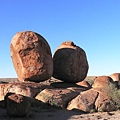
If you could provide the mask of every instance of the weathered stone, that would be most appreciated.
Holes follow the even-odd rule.
[[[92,86],[95,91],[99,92],[99,95],[97,99],[96,100],[95,104],[97,111],[112,111],[117,109],[116,105],[117,101],[119,104],[119,101],[117,97],[118,95],[119,97],[119,92],[115,83],[111,77],[107,76],[100,76],[96,78],[94,82],[93,86]]]
[[[114,80],[112,81],[120,81],[120,73],[114,73],[109,76]]]
[[[110,75],[110,76],[116,84],[119,89],[120,85],[120,73],[114,73]]]
[[[74,99],[68,103],[67,109],[69,110],[76,109],[81,110],[87,112],[89,112],[95,109],[95,108],[94,104],[97,98],[99,93],[98,92],[93,90],[94,89],[89,89],[91,90],[88,90],[80,93],[82,94],[79,95]]]
[[[18,77],[18,78],[21,82],[25,81],[29,81],[40,82],[48,79],[52,76],[53,70],[53,64],[51,51],[49,45],[45,39],[40,35],[34,32],[30,31],[27,31],[23,32],[19,32],[13,37],[11,42],[10,49],[11,55],[15,70],[16,70]]]
[[[9,92],[10,92],[23,95],[24,96],[32,97],[32,98],[36,96],[39,92],[46,88],[50,88],[52,87],[41,83],[26,82],[22,83],[18,82],[20,83],[12,83],[4,84],[0,84],[0,100],[4,100],[5,95]]]
[[[58,48],[55,52],[53,58],[53,77],[56,77],[54,78],[60,79],[66,82],[72,82],[74,83],[82,81],[86,77],[88,70],[88,63],[85,51],[81,48],[80,47],[75,45],[73,42],[67,41],[68,42],[63,42]]]
[[[114,82],[110,77],[106,76],[101,76],[97,78],[96,78],[93,85],[93,88],[82,86],[87,84],[83,81],[75,84],[73,83],[64,82],[53,78],[40,83],[28,82],[19,82],[19,81],[8,83],[1,82],[0,87],[0,100],[4,100],[5,95],[8,93],[13,93],[21,95],[26,96],[27,100],[31,105],[31,107],[35,107],[32,109],[38,110],[38,109],[42,111],[42,109],[45,105],[45,109],[47,110],[47,107],[56,108],[55,106],[59,107],[66,108],[69,110],[76,109],[81,110],[86,112],[101,111],[108,111],[118,110],[120,107],[120,99],[119,101],[120,95],[120,90],[115,86]],[[7,106],[5,101],[0,101],[0,107],[4,108]]]
[[[27,115],[30,111],[31,107],[31,104],[27,97],[17,94],[9,94],[9,92],[6,96],[7,111],[7,112],[9,116],[18,117],[23,117]]]
[[[116,110],[116,106],[115,105],[111,99],[108,95],[109,94],[107,94],[103,92],[99,92],[98,98],[96,99],[95,104],[96,110],[102,112],[108,112]]]
[[[94,88],[101,89],[105,89],[103,88],[108,89],[108,87],[111,87],[109,86],[113,84],[114,86],[114,83],[111,77],[107,76],[100,76],[96,78],[93,85],[91,86]]]
[[[55,106],[60,107],[66,108],[66,107],[68,103],[69,102],[78,95],[79,95],[80,92],[76,92],[71,90],[66,89],[62,89],[58,88],[60,89],[45,89],[39,93],[36,97],[36,99],[37,99],[45,103],[48,103]]]
[[[77,85],[82,86],[87,88],[91,88],[90,84],[86,81],[83,81],[76,83]]]

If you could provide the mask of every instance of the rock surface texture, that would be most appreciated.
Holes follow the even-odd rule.
[[[45,39],[40,35],[37,33],[30,31],[26,31],[24,32],[19,32],[13,37],[11,42],[10,49],[11,55],[15,70],[16,70],[18,77],[18,78],[21,82],[26,81],[31,81],[38,82],[43,81],[48,79],[52,76],[53,70],[53,64],[51,51],[49,45]]]
[[[98,96],[98,92],[95,91],[91,89],[90,90],[83,92],[74,99],[71,101],[69,103],[67,108],[68,110],[77,109],[87,112],[89,112],[94,109],[95,105],[94,104]]]
[[[4,96],[5,97],[7,93],[12,93],[21,94],[21,95],[33,98],[41,91],[46,88],[49,88],[50,86],[40,83],[26,82],[21,82],[23,83],[17,82],[18,83],[14,83],[2,84],[4,83],[0,84],[0,100],[4,100]]]
[[[46,89],[39,93],[36,97],[36,99],[41,100],[43,102],[48,103],[52,105],[55,105],[59,107],[66,108],[67,105],[69,101],[70,101],[78,95],[79,95],[79,92],[75,91],[77,92],[67,89],[60,88],[62,89],[58,88],[60,89]]]
[[[94,80],[94,84],[91,86],[94,88],[99,88],[103,89],[108,87],[110,84],[114,83],[112,78],[108,76],[100,76],[98,77]]]
[[[85,51],[81,48],[80,47],[75,45],[73,42],[69,41],[65,42],[63,42],[58,48],[55,52],[53,58],[53,77],[55,77],[55,78],[63,80],[63,81],[76,83],[77,82],[83,81],[87,74],[89,66],[88,67],[88,63]]]
[[[112,79],[108,76],[100,76],[96,78],[93,85],[93,88],[90,89],[86,91],[80,93],[80,95],[79,95],[71,101],[68,104],[67,108],[68,110],[77,109],[87,112],[97,111],[106,112],[113,111],[117,109],[115,104],[117,103],[118,104],[117,102],[120,102],[116,99],[117,97],[114,98],[114,94],[117,93],[116,85],[115,84]],[[119,91],[118,92],[119,94]]]

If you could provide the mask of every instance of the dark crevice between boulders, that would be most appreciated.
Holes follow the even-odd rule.
[[[93,110],[90,110],[90,113],[95,112],[97,112],[97,107],[96,109],[95,103],[98,98],[99,94],[99,92],[96,93],[98,93],[94,101],[93,106]]]

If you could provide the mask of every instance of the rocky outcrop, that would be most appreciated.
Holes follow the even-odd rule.
[[[73,42],[69,41],[65,42],[63,42],[57,49],[54,54],[53,59],[53,77],[57,78],[58,79],[62,80],[66,82],[72,82],[74,83],[82,81],[86,77],[88,70],[88,63],[85,51],[81,48],[80,47],[75,45]]]
[[[88,112],[100,111],[104,112],[105,111],[109,112],[115,110],[119,110],[120,106],[120,99],[119,101],[120,95],[120,90],[116,88],[115,82],[109,77],[107,76],[100,76],[95,79],[93,86],[93,88],[90,88],[83,85],[88,82],[83,82],[81,85],[72,83],[63,82],[59,80],[52,78],[49,80],[40,83],[30,82],[15,82],[5,83],[1,82],[0,87],[0,107],[4,108],[7,106],[8,115],[10,116],[20,116],[21,114],[19,115],[19,110],[23,108],[17,108],[20,103],[15,103],[21,99],[25,102],[27,101],[34,110],[38,109],[42,111],[43,108],[49,109],[51,106],[55,108],[63,108],[69,110],[77,109],[81,111]],[[22,113],[23,115],[21,116],[24,116],[28,114],[28,112],[25,112],[27,114],[23,114],[24,112]],[[13,108],[10,109],[9,107],[11,107],[10,104],[12,105]],[[14,107],[15,109],[16,112],[12,111]],[[22,107],[23,103],[22,105],[19,105]],[[12,97],[8,97],[11,96],[12,94]],[[11,94],[8,93],[13,93]]]
[[[51,51],[49,45],[45,39],[40,35],[37,33],[30,31],[26,31],[24,32],[18,32],[12,39],[10,47],[11,56],[14,66],[15,69],[17,73],[18,77],[18,78],[21,82],[26,81],[31,81],[38,82],[43,81],[48,79],[52,76],[53,70],[53,64]]]

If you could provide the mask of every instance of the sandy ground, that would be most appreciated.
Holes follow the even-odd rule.
[[[25,117],[22,118],[10,117],[7,115],[7,111],[4,109],[0,108],[0,120],[120,120],[120,111],[110,112],[105,112],[101,113],[103,112],[92,113],[86,114],[80,111],[72,110],[74,111],[69,111],[62,109],[56,109],[51,111],[50,109],[50,111],[48,110],[43,111],[36,109],[32,109],[30,113]]]

